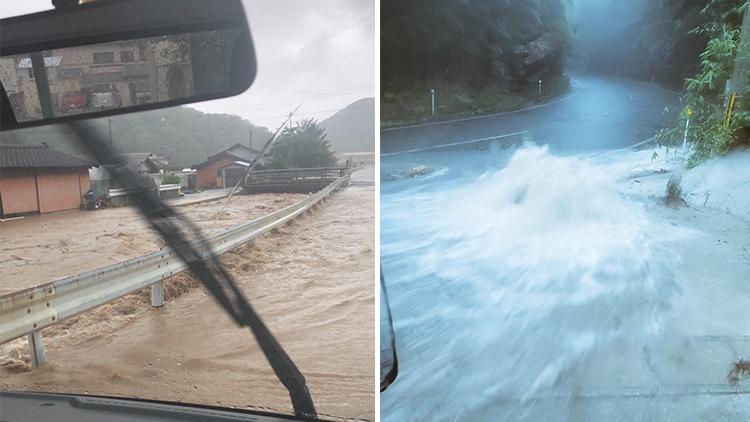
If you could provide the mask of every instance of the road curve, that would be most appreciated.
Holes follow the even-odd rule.
[[[414,149],[484,138],[522,131],[529,131],[537,142],[548,144],[553,151],[564,152],[579,152],[598,149],[621,148],[651,137],[664,121],[665,108],[674,109],[679,103],[679,94],[636,81],[600,77],[588,75],[577,75],[574,80],[572,93],[548,103],[517,111],[448,121],[381,130],[381,154],[388,154]]]

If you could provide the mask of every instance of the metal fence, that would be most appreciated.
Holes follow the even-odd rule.
[[[319,190],[333,181],[341,177],[349,171],[348,167],[329,167],[325,168],[306,168],[252,171],[247,174],[243,188],[248,193],[273,192],[292,192],[305,193]]]

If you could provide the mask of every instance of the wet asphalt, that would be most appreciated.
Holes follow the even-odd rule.
[[[656,131],[670,121],[680,109],[679,93],[659,88],[654,85],[630,80],[577,74],[572,76],[572,89],[568,94],[543,104],[518,111],[381,130],[381,154],[390,154],[415,149],[486,138],[524,131],[529,131],[535,142],[549,145],[551,151],[561,153],[577,153],[596,150],[626,147],[652,137]]]

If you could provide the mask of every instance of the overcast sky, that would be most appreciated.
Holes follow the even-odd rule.
[[[357,99],[375,96],[375,13],[373,0],[243,0],[254,40],[259,68],[258,75],[253,86],[245,93],[236,97],[192,105],[197,109],[208,112],[237,114],[259,125],[274,130],[297,105],[302,104],[296,117],[324,119]],[[52,0],[25,0],[21,1],[4,1],[0,16],[7,17],[50,9]]]

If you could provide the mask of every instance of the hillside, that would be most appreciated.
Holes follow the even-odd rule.
[[[681,88],[685,78],[695,74],[698,66],[700,52],[705,48],[707,40],[705,35],[692,32],[706,19],[699,13],[706,6],[705,2],[695,2],[691,0],[635,0],[628,2],[617,0],[574,0],[570,18],[574,33],[573,48],[583,61],[581,71],[626,77],[649,81],[650,80],[676,88]]]
[[[363,98],[351,104],[330,117],[320,122],[320,126],[326,130],[327,138],[331,144],[334,151],[338,153],[359,152],[375,152],[374,134],[375,128],[375,105],[374,98]]]
[[[453,0],[417,0],[406,2],[395,0],[382,0],[381,6],[381,127],[422,121],[516,109],[568,90],[568,81],[563,75],[563,62],[569,35],[562,0],[517,1]],[[436,92],[434,117],[431,108],[431,90]],[[544,80],[544,87],[540,95],[538,80]]]
[[[189,167],[204,160],[210,155],[238,143],[248,144],[249,132],[253,131],[253,146],[258,147],[270,138],[271,134],[267,128],[257,126],[237,116],[226,114],[207,114],[185,106],[112,117],[111,119],[112,147],[118,153],[147,152],[165,156],[169,158],[173,167],[178,168]],[[51,126],[4,132],[0,136],[0,144],[39,144],[46,141],[51,147],[64,152],[83,154],[78,147],[65,138],[62,126]],[[109,123],[107,118],[92,121],[103,135],[108,137]]]

